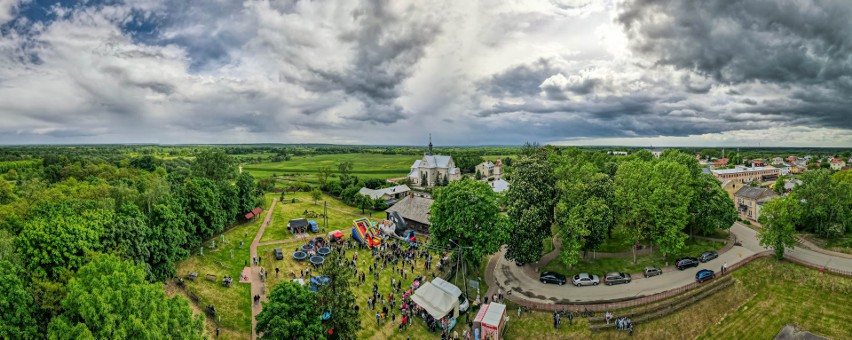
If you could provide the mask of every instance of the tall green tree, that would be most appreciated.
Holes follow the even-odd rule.
[[[761,210],[759,221],[763,226],[758,232],[758,237],[760,245],[773,248],[776,258],[782,259],[784,254],[785,248],[793,248],[796,243],[796,232],[795,227],[797,219],[801,213],[801,207],[797,201],[791,197],[779,197],[764,204]]]
[[[193,177],[199,177],[209,179],[213,181],[223,181],[230,180],[236,177],[237,173],[237,163],[234,158],[217,149],[206,149],[195,155],[197,156],[191,165],[191,169]]]
[[[729,229],[738,217],[736,209],[728,194],[720,185],[713,175],[707,174],[702,174],[699,178],[698,186],[699,190],[694,201],[701,202],[697,206],[697,210],[693,218],[691,233],[696,229],[703,234],[708,235],[718,229]]]
[[[543,240],[552,236],[551,228],[553,224],[556,197],[554,172],[545,155],[539,153],[531,156],[521,156],[516,163],[516,169],[507,193],[507,211],[514,237],[509,238],[506,255],[507,259],[525,263],[535,263],[542,257],[542,244]]]
[[[774,185],[774,190],[778,195],[783,194],[785,190],[784,185],[785,187],[785,181],[783,177],[779,177],[775,182]]]
[[[344,183],[348,183],[349,180],[354,166],[352,162],[350,161],[345,161],[343,162],[342,162],[337,165],[339,174],[341,179]]]
[[[257,186],[253,177],[249,172],[243,172],[238,176],[236,184],[239,199],[238,208],[239,213],[246,213],[250,211],[258,205],[259,198]]]
[[[56,277],[64,270],[75,270],[83,265],[86,261],[85,256],[87,252],[101,250],[100,238],[106,226],[114,222],[114,215],[112,211],[95,208],[92,202],[65,201],[61,202],[44,204],[34,210],[31,217],[26,221],[22,231],[16,240],[16,244],[21,256],[27,259],[27,263],[32,274],[39,277]]]
[[[615,192],[614,199],[616,222],[631,233],[637,243],[650,235],[654,222],[654,205],[650,200],[652,189],[649,180],[652,176],[653,168],[649,162],[638,160],[630,160],[620,164],[615,177]],[[636,263],[635,247],[631,247],[633,251],[633,262]]]
[[[147,261],[151,256],[149,246],[152,232],[149,227],[147,219],[140,209],[135,204],[125,203],[116,211],[114,222],[106,225],[101,237],[103,248],[106,252],[112,252],[123,256],[139,264],[147,265]]]
[[[459,246],[464,247],[463,256],[465,261],[474,268],[478,265],[484,256],[497,252],[507,237],[507,222],[499,213],[498,198],[488,184],[466,178],[461,180],[452,182],[446,187],[436,188],[433,194],[434,202],[430,209],[430,226],[431,242],[438,247],[452,247]]]
[[[321,312],[315,298],[315,294],[304,286],[293,282],[284,282],[275,286],[271,291],[268,302],[264,303],[262,312],[257,317],[257,332],[263,334],[263,338],[278,339],[318,339],[324,336],[325,330],[321,321]]]
[[[352,291],[353,272],[345,265],[346,259],[341,252],[335,251],[326,257],[326,261],[319,271],[320,275],[329,279],[328,283],[319,287],[317,294],[317,304],[320,312],[331,311],[331,316],[326,322],[327,328],[331,330],[330,339],[356,339],[356,334],[361,328],[360,318],[355,310],[355,296]]]
[[[803,205],[801,220],[802,225],[804,229],[812,231],[821,237],[831,239],[838,237],[846,233],[852,221],[852,184],[834,180],[830,170],[821,169],[805,172],[801,177],[802,182],[792,194]]]
[[[67,287],[67,295],[62,302],[63,313],[53,319],[48,328],[48,338],[91,338],[116,339],[149,338],[202,339],[202,316],[194,317],[187,301],[181,297],[168,298],[160,285],[146,282],[144,270],[130,262],[111,255],[99,255],[79,270],[76,277],[70,280]]]
[[[161,281],[174,276],[175,270],[175,263],[189,254],[187,249],[191,247],[188,231],[193,229],[179,202],[172,199],[154,206],[150,219],[151,226],[148,238],[149,257],[146,261],[149,266],[153,280]]]
[[[35,302],[30,292],[25,285],[22,279],[25,274],[18,264],[5,259],[0,259],[0,338],[9,339],[31,339],[39,337],[38,334],[37,321],[33,315],[35,311]]]
[[[653,222],[650,235],[653,241],[657,244],[664,255],[679,253],[683,247],[687,236],[683,231],[689,221],[689,207],[693,199],[693,180],[687,167],[674,161],[662,160],[654,165],[650,183],[652,193],[649,200],[652,205],[652,214]]]
[[[311,196],[315,203],[316,204],[322,197],[322,193],[318,188],[314,188],[310,193]]]

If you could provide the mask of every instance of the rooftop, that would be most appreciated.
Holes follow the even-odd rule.
[[[772,190],[766,188],[756,187],[744,186],[735,193],[735,196],[748,198],[756,200],[763,199],[772,198],[778,195]]]
[[[431,206],[434,201],[432,200],[433,199],[410,195],[404,198],[386,210],[387,211],[395,211],[404,218],[427,225],[429,225],[429,213]]]
[[[761,171],[770,170],[774,170],[777,168],[771,167],[752,167],[750,168],[742,168],[730,169],[714,170],[710,170],[715,174],[729,174],[747,172]]]
[[[410,191],[410,188],[406,185],[398,185],[393,187],[378,189],[371,189],[364,187],[360,188],[359,194],[368,196],[374,199],[379,198],[385,195],[393,195]]]

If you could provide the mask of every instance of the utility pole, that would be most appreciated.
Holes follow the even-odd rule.
[[[323,212],[324,218],[324,229],[327,230],[328,230],[328,222],[327,205],[327,201],[324,200],[324,214]]]

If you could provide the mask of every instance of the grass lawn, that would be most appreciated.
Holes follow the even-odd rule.
[[[852,292],[852,280],[838,276],[823,274],[809,268],[764,257],[732,273],[739,282],[732,286],[676,313],[634,327],[634,338],[641,339],[677,338],[682,339],[700,338],[713,339],[759,339],[772,338],[786,324],[791,323],[816,334],[830,338],[849,338],[849,325],[852,321],[852,307],[848,298]],[[517,317],[517,306],[509,304],[509,318],[506,339],[561,338],[591,338],[595,339],[630,338],[626,332],[612,330],[592,333],[585,318],[575,318],[573,327],[565,323],[560,330],[553,330],[551,313],[531,312]],[[615,311],[616,317],[621,311]]]
[[[818,237],[810,233],[802,236],[816,245],[825,249],[841,253],[852,254],[852,229],[843,236],[836,239],[830,240],[826,240]]]
[[[243,166],[243,171],[248,171],[256,178],[268,177],[274,174],[280,175],[285,174],[316,175],[321,167],[329,167],[336,173],[338,164],[345,161],[353,162],[352,174],[362,178],[378,178],[385,179],[395,177],[403,177],[409,173],[411,164],[421,157],[409,155],[358,154],[327,154],[323,155],[295,156],[289,161],[271,163],[249,164]]]
[[[621,272],[634,273],[641,272],[644,267],[649,265],[666,266],[667,260],[670,265],[678,256],[673,256],[665,257],[656,250],[650,255],[638,256],[636,265],[632,263],[632,257],[608,258],[591,259],[593,253],[589,253],[590,259],[580,259],[579,262],[570,268],[561,263],[557,257],[545,266],[541,271],[552,271],[563,274],[570,277],[577,273],[585,272],[598,275],[602,275],[608,272]],[[724,243],[697,239],[687,239],[681,257],[685,255],[696,256],[704,251],[711,250],[720,250],[724,245]]]
[[[222,334],[237,333],[249,333],[251,328],[250,303],[250,285],[238,283],[239,277],[245,263],[250,258],[249,247],[262,222],[263,215],[250,222],[241,224],[224,233],[226,244],[222,245],[219,236],[215,238],[218,248],[213,250],[208,247],[204,248],[204,256],[200,256],[197,249],[193,251],[194,255],[176,265],[177,277],[184,277],[190,272],[197,272],[199,277],[195,282],[185,280],[187,290],[196,294],[199,298],[199,307],[203,308],[208,305],[214,305],[221,318],[222,328],[229,331]],[[236,279],[231,288],[226,288],[221,285],[222,279],[225,274]],[[205,280],[205,274],[214,274],[217,278],[217,282],[212,282]],[[266,208],[271,204],[273,195],[266,195]],[[240,240],[245,241],[241,249]],[[209,245],[210,241],[205,241],[204,245]],[[215,333],[208,330],[209,335]],[[233,259],[230,255],[233,250]]]
[[[213,304],[222,318],[222,338],[246,339],[250,337],[251,321],[250,285],[237,283],[230,288],[221,287],[221,276],[229,275],[237,279],[249,255],[249,246],[263,219],[256,219],[250,223],[238,226],[225,233],[226,240],[235,240],[216,250],[205,249],[203,257],[196,254],[177,265],[178,276],[185,276],[188,272],[195,271],[199,273],[199,279],[195,282],[187,282],[187,289],[199,296],[201,309],[207,305]],[[438,334],[429,333],[422,320],[415,319],[413,325],[405,332],[397,331],[399,317],[396,325],[392,325],[389,319],[381,326],[376,325],[374,311],[366,310],[366,298],[371,295],[373,279],[368,275],[366,283],[354,289],[358,303],[361,308],[360,317],[363,329],[356,337],[362,339],[434,339]],[[298,263],[292,259],[293,250],[302,243],[294,243],[270,245],[258,247],[258,253],[261,258],[261,264],[270,274],[266,282],[267,292],[278,283],[291,279],[290,270],[298,271],[308,267],[308,263]],[[311,206],[310,210],[320,211],[320,205],[315,206],[306,192],[287,195],[288,198],[297,197],[297,203],[277,204],[271,223],[266,229],[264,241],[292,238],[286,230],[286,222],[293,217],[290,213],[295,212],[302,213],[306,206]],[[328,197],[329,201],[329,222],[331,227],[342,230],[349,239],[352,218],[363,216],[359,211]],[[398,273],[393,275],[388,267],[380,277],[379,283],[380,291],[386,295],[390,291],[390,278],[402,279]],[[403,280],[403,287],[410,285],[415,276],[430,274],[424,271],[423,261],[418,261],[414,271],[407,274],[407,279]],[[359,254],[358,270],[367,269],[370,257],[370,250],[357,250]],[[272,255],[272,250],[279,247],[283,249],[285,256],[284,260],[275,260]],[[216,283],[206,281],[203,276],[208,273],[215,274],[219,278]],[[239,241],[247,231],[248,235],[242,249],[239,249]],[[206,323],[207,334],[213,334],[212,323]],[[266,196],[268,203],[276,196],[271,194]],[[351,257],[356,250],[349,250],[346,254]],[[234,258],[230,259],[230,250],[234,250]],[[275,268],[279,268],[279,275],[275,276]],[[368,260],[362,265],[361,259]],[[332,207],[345,211],[332,210]]]
[[[265,229],[261,242],[273,241],[292,238],[293,234],[287,229],[287,222],[292,219],[303,218],[316,221],[320,228],[320,235],[325,235],[322,231],[323,223],[323,217],[306,217],[304,211],[313,211],[317,213],[323,213],[323,199],[328,203],[328,227],[325,231],[340,230],[347,234],[351,228],[353,220],[362,217],[371,217],[384,218],[386,213],[367,210],[362,215],[360,209],[353,208],[330,196],[324,194],[322,198],[315,204],[309,193],[299,192],[295,193],[287,193],[284,202],[277,203],[273,216],[273,223]],[[292,203],[292,198],[296,198],[296,203]]]
[[[397,316],[396,325],[392,324],[389,316],[383,325],[377,325],[375,319],[375,311],[367,309],[366,303],[367,299],[372,293],[373,277],[367,272],[367,280],[362,286],[354,286],[353,291],[356,297],[356,301],[360,307],[359,313],[362,329],[357,335],[357,339],[434,339],[438,333],[429,333],[423,321],[419,319],[415,319],[413,326],[402,332],[397,329],[401,319],[397,309]],[[307,262],[297,262],[290,257],[297,246],[293,244],[286,245],[271,245],[258,247],[258,252],[262,258],[261,262],[272,274],[266,283],[268,292],[277,284],[292,279],[289,273],[291,269],[296,273],[297,277],[301,275],[300,270],[305,270],[309,266]],[[379,292],[386,296],[390,289],[390,283],[392,278],[403,281],[403,287],[410,286],[415,276],[422,275],[431,276],[431,272],[424,272],[423,261],[418,261],[412,274],[409,266],[406,280],[397,272],[392,275],[390,266],[380,274],[379,282]],[[371,262],[370,250],[366,249],[361,250],[349,249],[346,254],[350,260],[354,253],[358,252],[358,271],[367,270]],[[286,257],[282,260],[275,260],[272,255],[272,250],[277,247],[282,247]],[[279,277],[275,277],[275,267],[280,269]],[[376,310],[380,310],[382,305],[378,305]]]

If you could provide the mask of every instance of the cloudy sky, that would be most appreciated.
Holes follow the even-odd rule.
[[[436,145],[518,144],[527,141],[556,144],[761,146],[852,146],[852,1],[762,0],[737,1],[449,0],[412,1],[234,0],[61,0],[0,0],[0,143],[286,143],[425,144],[431,132]]]

